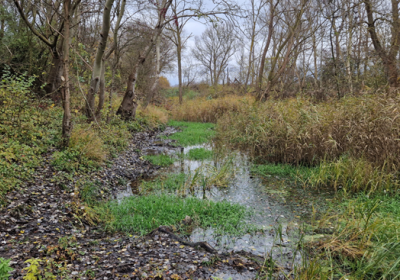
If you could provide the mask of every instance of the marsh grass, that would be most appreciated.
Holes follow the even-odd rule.
[[[130,233],[147,234],[152,230],[162,225],[169,226],[173,226],[183,230],[181,222],[186,216],[190,216],[196,225],[205,228],[214,228],[217,232],[237,235],[244,234],[250,230],[250,227],[243,221],[249,214],[245,207],[227,202],[216,202],[189,197],[183,198],[177,196],[164,194],[162,195],[154,195],[131,197],[124,199],[121,203],[115,202],[110,203],[109,207],[115,219],[110,225],[113,229]]]
[[[175,101],[172,106],[171,113],[174,120],[182,121],[199,122],[203,122],[216,123],[221,116],[227,112],[238,112],[240,108],[243,104],[247,104],[254,101],[254,98],[250,96],[246,96],[228,95],[228,96],[217,98],[211,99],[203,98],[199,98],[192,100],[187,100],[181,105]]]
[[[206,143],[210,141],[214,137],[215,133],[214,129],[215,125],[210,123],[180,122],[182,121],[169,121],[168,125],[182,129],[182,131],[176,133],[168,137],[169,139],[173,139],[177,141],[177,145],[189,146]]]
[[[400,182],[397,174],[392,172],[386,172],[385,167],[376,167],[371,163],[362,158],[358,159],[355,159],[344,156],[335,161],[330,162],[325,160],[317,167],[312,169],[308,176],[303,181],[304,185],[321,186],[333,187],[336,191],[339,189],[343,189],[347,192],[354,192],[365,191],[369,192],[382,191],[389,191],[393,189],[399,189],[400,185]]]
[[[189,175],[184,174],[186,173],[182,173],[176,174],[173,173],[162,176],[150,181],[142,181],[140,185],[140,192],[142,193],[157,192],[174,192],[181,189],[184,189],[186,184],[189,179]]]
[[[283,100],[269,100],[261,104],[250,104],[242,106],[238,112],[232,112],[225,114],[218,120],[217,131],[217,138],[236,147],[247,149],[255,156],[270,162],[310,165],[316,165],[325,159],[329,161],[337,159],[346,154],[351,157],[358,158],[363,158],[377,166],[385,166],[389,169],[396,169],[400,164],[400,143],[397,139],[400,128],[400,122],[396,121],[400,115],[400,95],[394,98],[376,95],[357,97],[348,97],[316,104],[305,98],[294,98]]]
[[[295,166],[288,164],[281,164],[268,163],[264,164],[254,164],[251,168],[251,173],[257,175],[264,177],[277,176],[283,178],[287,178],[299,180],[303,180],[311,175],[314,168],[307,167],[301,166]]]
[[[337,100],[315,103],[311,100],[303,97],[280,100],[268,100],[263,103],[243,104],[237,112],[228,112],[218,119],[215,141],[250,152],[253,157],[267,162],[309,166],[322,166],[309,183],[316,185],[331,185],[334,189],[340,185],[350,191],[379,191],[389,188],[396,189],[400,186],[397,181],[397,173],[400,168],[400,141],[398,141],[400,109],[400,95],[393,97],[382,95],[366,95],[357,97],[350,96]]]
[[[170,165],[174,163],[176,159],[168,155],[164,155],[162,154],[160,155],[148,155],[144,156],[144,158],[154,165],[159,165],[157,166],[165,167]]]
[[[336,279],[397,279],[400,275],[400,234],[398,230],[400,226],[400,194],[392,194],[382,192],[372,197],[366,194],[359,194],[356,198],[345,199],[340,203],[335,202],[323,218],[315,222],[315,230],[326,230],[331,231],[324,240],[307,243],[306,247],[312,252],[313,260],[304,264],[296,279]],[[301,278],[312,276],[316,278]]]

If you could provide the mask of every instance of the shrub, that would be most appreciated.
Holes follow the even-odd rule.
[[[9,262],[10,264],[10,259],[8,259],[0,258],[0,280],[8,280],[11,275],[9,273],[14,270],[10,267]]]
[[[106,157],[106,153],[103,148],[103,142],[99,136],[92,130],[88,129],[76,128],[72,133],[70,138],[69,147],[71,150],[75,150],[80,153],[81,156],[85,157],[90,160],[92,160],[98,163],[102,163]]]
[[[138,107],[137,112],[137,118],[141,119],[145,121],[147,126],[151,128],[155,128],[161,125],[165,125],[168,121],[169,117],[167,112],[163,109],[159,107],[151,105],[149,105],[144,109],[140,106]]]

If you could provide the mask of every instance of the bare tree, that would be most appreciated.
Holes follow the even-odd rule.
[[[236,39],[233,32],[233,26],[227,22],[214,27],[208,27],[203,33],[200,38],[196,36],[196,47],[192,51],[193,55],[208,72],[211,80],[211,84],[215,87],[218,83],[227,66],[230,59],[234,54],[235,50],[235,41]]]
[[[143,52],[139,55],[135,65],[134,66],[131,74],[129,75],[127,83],[127,89],[125,93],[124,97],[117,111],[117,115],[121,115],[124,119],[128,120],[134,118],[136,113],[137,103],[134,99],[135,97],[135,87],[138,75],[139,67],[143,65],[153,48],[157,43],[159,36],[161,36],[162,31],[165,25],[165,20],[166,14],[171,4],[172,0],[162,0],[161,5],[158,6],[158,19],[152,36],[149,44],[144,48]],[[157,75],[159,75],[160,69],[157,65]],[[160,60],[159,52],[157,56],[158,61]],[[158,84],[158,77],[157,82]]]
[[[107,0],[104,8],[102,26],[102,30],[100,34],[99,43],[96,54],[94,62],[91,81],[89,90],[86,97],[86,106],[85,110],[89,121],[93,121],[95,118],[95,96],[100,88],[104,88],[104,66],[103,68],[104,60],[104,55],[106,48],[110,26],[111,9],[115,0]],[[99,96],[99,102],[97,110],[99,113],[104,103],[104,90],[101,90],[100,93],[103,93],[103,96]]]
[[[391,15],[390,13],[391,18],[385,19],[381,19],[389,22],[391,31],[390,38],[390,42],[388,42],[388,48],[382,43],[376,26],[376,22],[380,19],[374,17],[374,13],[377,13],[377,11],[370,0],[363,0],[367,14],[367,20],[368,30],[375,50],[381,59],[385,68],[387,74],[390,87],[395,88],[399,86],[398,75],[399,77],[396,58],[398,56],[400,44],[400,29],[399,6],[399,0],[390,0]],[[375,4],[378,6],[378,3]]]

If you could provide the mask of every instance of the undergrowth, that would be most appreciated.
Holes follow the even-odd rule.
[[[10,266],[10,261],[12,260],[8,259],[0,258],[0,280],[8,280],[11,275],[10,274],[11,270],[12,272],[13,270]]]
[[[86,118],[81,111],[72,106],[73,129],[69,145],[66,149],[60,149],[61,137],[61,126],[63,115],[63,109],[48,99],[39,99],[36,94],[29,91],[35,78],[24,76],[16,77],[6,72],[0,83],[0,205],[5,203],[5,194],[33,178],[36,168],[43,164],[44,155],[51,153],[51,163],[56,170],[70,173],[81,172],[89,172],[100,167],[107,158],[114,157],[128,145],[131,136],[131,132],[148,129],[153,129],[165,125],[167,113],[163,110],[150,106],[145,110],[139,110],[136,121],[124,122],[116,116],[109,118],[109,123],[104,120],[88,125]]]

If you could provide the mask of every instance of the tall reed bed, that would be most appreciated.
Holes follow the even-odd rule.
[[[238,147],[250,150],[253,155],[268,161],[296,164],[315,165],[323,161],[335,160],[345,155],[358,159],[362,158],[376,166],[383,167],[387,170],[397,170],[400,166],[400,143],[399,139],[400,127],[400,96],[393,98],[375,95],[370,95],[359,97],[348,97],[323,103],[315,104],[304,98],[290,99],[280,101],[270,100],[261,104],[244,104],[235,112],[230,112],[224,115],[218,120],[217,131],[217,138]]]
[[[184,121],[199,122],[207,122],[216,123],[219,118],[223,115],[228,112],[232,113],[239,112],[241,107],[245,104],[249,104],[249,103],[254,101],[254,98],[250,96],[243,97],[234,95],[229,95],[224,97],[212,99],[201,98],[192,100],[187,100],[181,105],[175,102],[174,103],[171,108],[172,116],[174,120]]]

